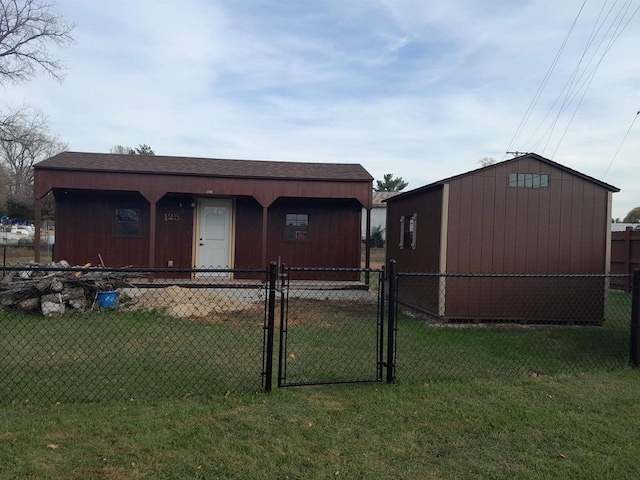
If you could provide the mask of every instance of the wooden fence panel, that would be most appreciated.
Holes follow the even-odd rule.
[[[626,230],[628,231],[612,232],[611,253],[611,268],[610,273],[615,274],[632,274],[635,269],[640,267],[640,230]],[[630,291],[631,287],[631,283],[629,279],[615,278],[611,278],[611,288],[619,290]]]

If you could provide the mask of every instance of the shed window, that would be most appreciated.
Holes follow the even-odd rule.
[[[137,208],[115,208],[114,236],[119,237],[141,237],[141,209]]]
[[[309,223],[308,214],[293,213],[295,214],[285,214],[285,222],[284,241],[308,241],[308,225]]]
[[[549,188],[549,174],[529,173],[509,173],[509,187],[518,188]]]
[[[401,249],[407,248],[416,249],[416,234],[417,214],[413,213],[415,214],[409,215],[401,216],[400,220],[401,224],[400,245],[399,245]]]

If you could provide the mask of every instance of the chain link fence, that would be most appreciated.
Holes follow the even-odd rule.
[[[621,369],[628,365],[631,318],[631,294],[609,289],[612,279],[630,281],[628,275],[501,275],[398,273],[396,287],[397,298],[396,309],[395,378],[401,383],[422,382],[443,379],[468,380],[480,378],[530,376],[549,374]]]
[[[308,385],[312,384],[381,381],[383,352],[380,346],[383,338],[383,269],[342,269],[292,268],[282,265],[281,302],[279,386]]]
[[[23,265],[34,258],[34,247],[32,243],[22,244],[12,244],[2,243],[2,239],[0,234],[0,267]],[[40,257],[43,263],[48,262],[52,260],[54,246],[44,242],[40,247]]]
[[[627,275],[506,275],[402,273],[380,269],[333,269],[280,267],[273,262],[269,269],[120,269],[72,267],[58,264],[0,268],[0,403],[61,402],[199,397],[206,398],[236,391],[270,391],[275,374],[278,386],[357,382],[421,383],[442,380],[464,381],[480,378],[511,378],[620,369],[630,364],[639,367],[640,273],[634,283]],[[634,294],[610,289],[613,279],[632,282]]]
[[[223,394],[228,391],[257,391],[262,389],[263,373],[267,270],[186,270],[182,271],[25,267],[3,270],[4,277],[0,285],[0,402],[59,401],[63,402],[198,396],[203,397]],[[168,275],[182,275],[183,279],[160,278]],[[246,280],[233,280],[235,276],[254,277]]]

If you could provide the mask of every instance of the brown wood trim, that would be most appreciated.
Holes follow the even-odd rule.
[[[37,198],[35,201],[35,219],[34,252],[34,262],[40,262],[40,250],[41,228],[41,199]]]
[[[440,237],[440,248],[439,271],[444,274],[447,270],[447,250],[448,232],[449,210],[449,183],[443,185],[442,194]],[[446,277],[440,277],[439,280],[438,314],[443,317],[446,312]]]
[[[268,206],[263,206],[262,223],[262,254],[261,256],[262,266],[266,266],[267,262],[267,252],[268,230]]]
[[[156,203],[150,203],[150,207],[149,230],[150,228],[149,237],[149,267],[152,268],[155,266],[156,235]]]
[[[612,196],[613,192],[609,191],[607,194],[607,207],[606,226],[605,253],[605,259],[604,274],[610,274],[611,258],[612,236],[611,226],[612,210]],[[628,266],[627,269],[628,272]]]

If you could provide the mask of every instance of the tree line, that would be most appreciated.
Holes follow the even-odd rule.
[[[63,61],[53,53],[52,48],[72,46],[75,42],[73,31],[76,25],[63,18],[56,10],[56,4],[48,0],[0,0],[0,87],[7,88],[28,82],[43,74],[58,82],[63,82],[66,67]],[[33,218],[33,164],[70,148],[57,134],[51,132],[47,116],[35,106],[24,103],[19,105],[0,105],[0,214],[23,218]],[[112,153],[121,153],[141,155],[155,155],[150,145],[142,144],[135,148],[116,145],[111,149]],[[43,214],[51,214],[54,203],[50,198],[43,203]]]
[[[65,47],[75,43],[72,33],[75,26],[55,12],[55,5],[47,0],[0,0],[0,87],[5,88],[30,81],[42,72],[56,81],[63,81],[65,66],[61,59],[52,53],[51,47]],[[20,105],[0,105],[0,212],[17,216],[29,216],[33,209],[33,164],[67,149],[68,145],[50,131],[48,119],[45,114],[34,106],[24,103]]]

